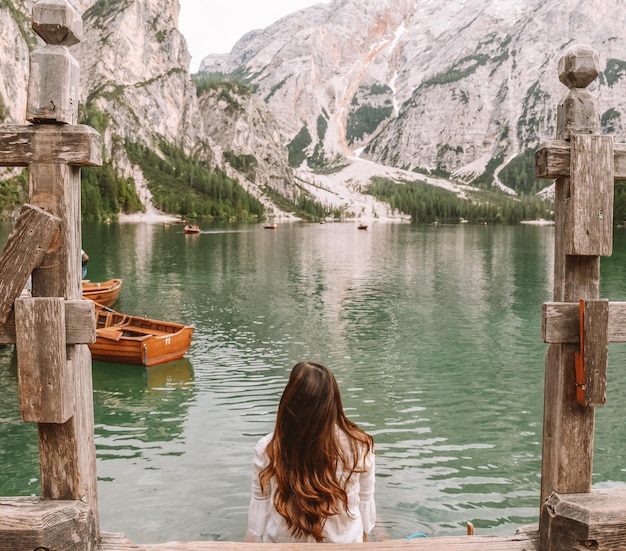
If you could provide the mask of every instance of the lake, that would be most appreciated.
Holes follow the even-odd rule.
[[[380,521],[392,539],[419,532],[433,536],[465,534],[465,523],[472,520],[478,534],[512,534],[518,526],[538,522],[545,344],[541,340],[541,304],[552,299],[554,228],[542,226],[421,226],[405,224],[375,224],[360,232],[354,223],[284,224],[277,230],[264,230],[261,226],[204,225],[200,235],[185,235],[181,225],[117,223],[83,225],[83,247],[90,256],[87,277],[96,282],[120,276],[124,281],[116,311],[191,324],[196,328],[189,354],[182,360],[151,368],[93,362],[95,422],[101,527],[106,532],[122,532],[138,544],[181,540],[241,540],[245,532],[250,490],[252,450],[257,439],[272,429],[278,401],[292,365],[301,360],[317,360],[331,367],[339,382],[347,415],[375,437],[377,457],[376,499]],[[0,347],[0,496],[40,494],[36,426],[19,421],[14,347]],[[610,345],[607,407],[598,408],[593,483],[599,487],[626,486],[626,430],[623,425],[626,387],[626,345]],[[616,230],[614,256],[602,260],[602,297],[626,302],[626,230]],[[5,240],[11,227],[0,225],[0,237]]]

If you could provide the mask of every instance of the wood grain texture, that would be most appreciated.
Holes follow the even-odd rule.
[[[65,301],[65,340],[66,344],[89,344],[95,342],[95,309],[92,301],[79,300],[77,301]],[[16,344],[16,333],[14,311],[12,310],[6,323],[0,325],[0,344]]]
[[[391,540],[376,542],[341,544],[326,543],[322,545],[314,543],[284,543],[274,544],[216,541],[174,542],[159,544],[134,544],[121,534],[103,533],[98,551],[292,551],[355,551],[359,550],[368,551],[533,551],[538,551],[539,537],[537,526],[519,528],[517,535],[508,536],[467,536],[434,538],[418,538],[410,540]]]
[[[35,124],[37,125],[0,125],[0,166],[28,166],[33,163],[42,163],[55,162],[78,166],[100,166],[102,162],[102,142],[100,134],[90,126],[82,125]]]
[[[15,305],[18,380],[21,416],[24,422],[65,423],[74,412],[75,398],[73,374],[67,365],[65,335],[65,307],[63,298],[53,297],[44,298],[20,298],[16,300]]]
[[[20,498],[0,498],[0,551],[24,551],[43,550],[88,551],[95,550],[94,525],[93,512],[81,501],[48,501],[37,498],[26,497]]]
[[[546,502],[541,513],[542,532],[540,538],[540,550],[550,551],[594,549],[605,551],[621,551],[626,548],[626,489],[613,489],[611,490],[595,490],[589,493],[571,494],[563,494],[553,493]]]
[[[540,147],[535,154],[535,176],[540,179],[552,179],[567,178],[570,176],[571,162],[571,142],[562,140],[555,140],[548,142]],[[614,172],[613,176],[615,180],[622,180],[626,179],[626,144],[622,143],[614,143]]]
[[[568,255],[601,256],[610,256],[612,252],[613,230],[613,173],[613,138],[609,136],[573,135],[571,144],[570,193],[565,214],[565,233],[564,254]]]
[[[0,259],[0,323],[6,322],[12,309],[14,300],[19,297],[26,285],[29,277],[34,268],[39,265],[52,241],[58,232],[61,220],[57,217],[34,205],[24,204],[15,224],[14,229],[7,240]]]

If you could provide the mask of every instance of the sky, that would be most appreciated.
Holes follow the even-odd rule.
[[[180,0],[179,30],[185,37],[192,59],[190,69],[192,73],[197,72],[201,60],[210,53],[228,53],[238,39],[251,30],[264,28],[286,15],[318,3],[328,3],[328,1],[318,0]]]

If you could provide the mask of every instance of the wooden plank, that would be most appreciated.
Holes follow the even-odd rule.
[[[55,297],[45,298],[18,298],[15,303],[17,359],[20,408],[23,421],[45,423],[65,423],[74,412],[75,398],[72,372],[67,367],[65,333],[65,316],[64,299]]]
[[[48,501],[30,497],[20,498],[0,498],[0,551],[62,550],[67,551],[85,551],[94,548],[88,544],[93,540],[94,528],[93,512],[82,501]]]
[[[564,251],[565,255],[608,256],[612,255],[613,203],[613,140],[611,136],[573,135],[571,143],[570,195],[565,215],[565,236]]]
[[[562,140],[550,141],[539,148],[535,154],[535,177],[542,179],[549,179],[568,178],[570,175],[571,153],[571,142]],[[614,143],[614,180],[626,180],[626,144],[622,143]]]
[[[579,305],[575,302],[549,302],[542,305],[542,338],[545,343],[556,344],[579,344]],[[626,302],[608,302],[607,338],[608,342],[626,343]]]
[[[376,542],[341,544],[324,543],[321,548],[325,551],[395,551],[399,550],[410,551],[538,551],[539,537],[537,526],[520,528],[515,536],[469,536],[418,538],[410,540],[391,540]],[[121,534],[104,533],[97,551],[291,551],[319,551],[321,544],[311,543],[281,543],[273,544],[217,541],[175,542],[159,544],[134,544]]]
[[[543,551],[560,551],[566,549],[600,549],[604,551],[621,551],[626,548],[626,489],[614,489],[612,490],[595,490],[590,493],[563,495],[553,493],[544,505],[541,515],[542,529],[540,547]],[[543,526],[548,527],[544,532]]]
[[[27,166],[33,163],[55,162],[78,166],[100,166],[102,162],[102,143],[100,134],[92,128],[86,125],[73,125],[40,124],[36,125],[0,125],[0,166]]]
[[[67,345],[76,344],[89,344],[95,342],[96,337],[95,326],[95,308],[92,301],[82,300],[76,301],[65,301],[65,341]],[[16,333],[14,311],[11,311],[9,318],[5,324],[0,324],[0,344],[16,344]]]
[[[19,296],[25,287],[33,269],[40,263],[58,230],[60,225],[60,219],[46,211],[33,205],[25,204],[22,208],[13,231],[7,240],[0,261],[0,323],[6,322],[12,309],[14,300]]]
[[[583,357],[584,379],[584,406],[603,406],[606,402],[608,354],[608,300],[604,299],[585,301],[583,318],[584,326],[584,352]]]

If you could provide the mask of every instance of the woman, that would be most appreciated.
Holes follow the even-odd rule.
[[[373,450],[373,439],[345,416],[338,385],[331,371],[323,365],[313,362],[300,362],[294,366],[279,404],[274,432],[262,438],[256,445],[253,467],[252,495],[249,512],[248,540],[263,542],[312,542],[343,543],[364,541],[375,525],[374,478],[375,466]]]

